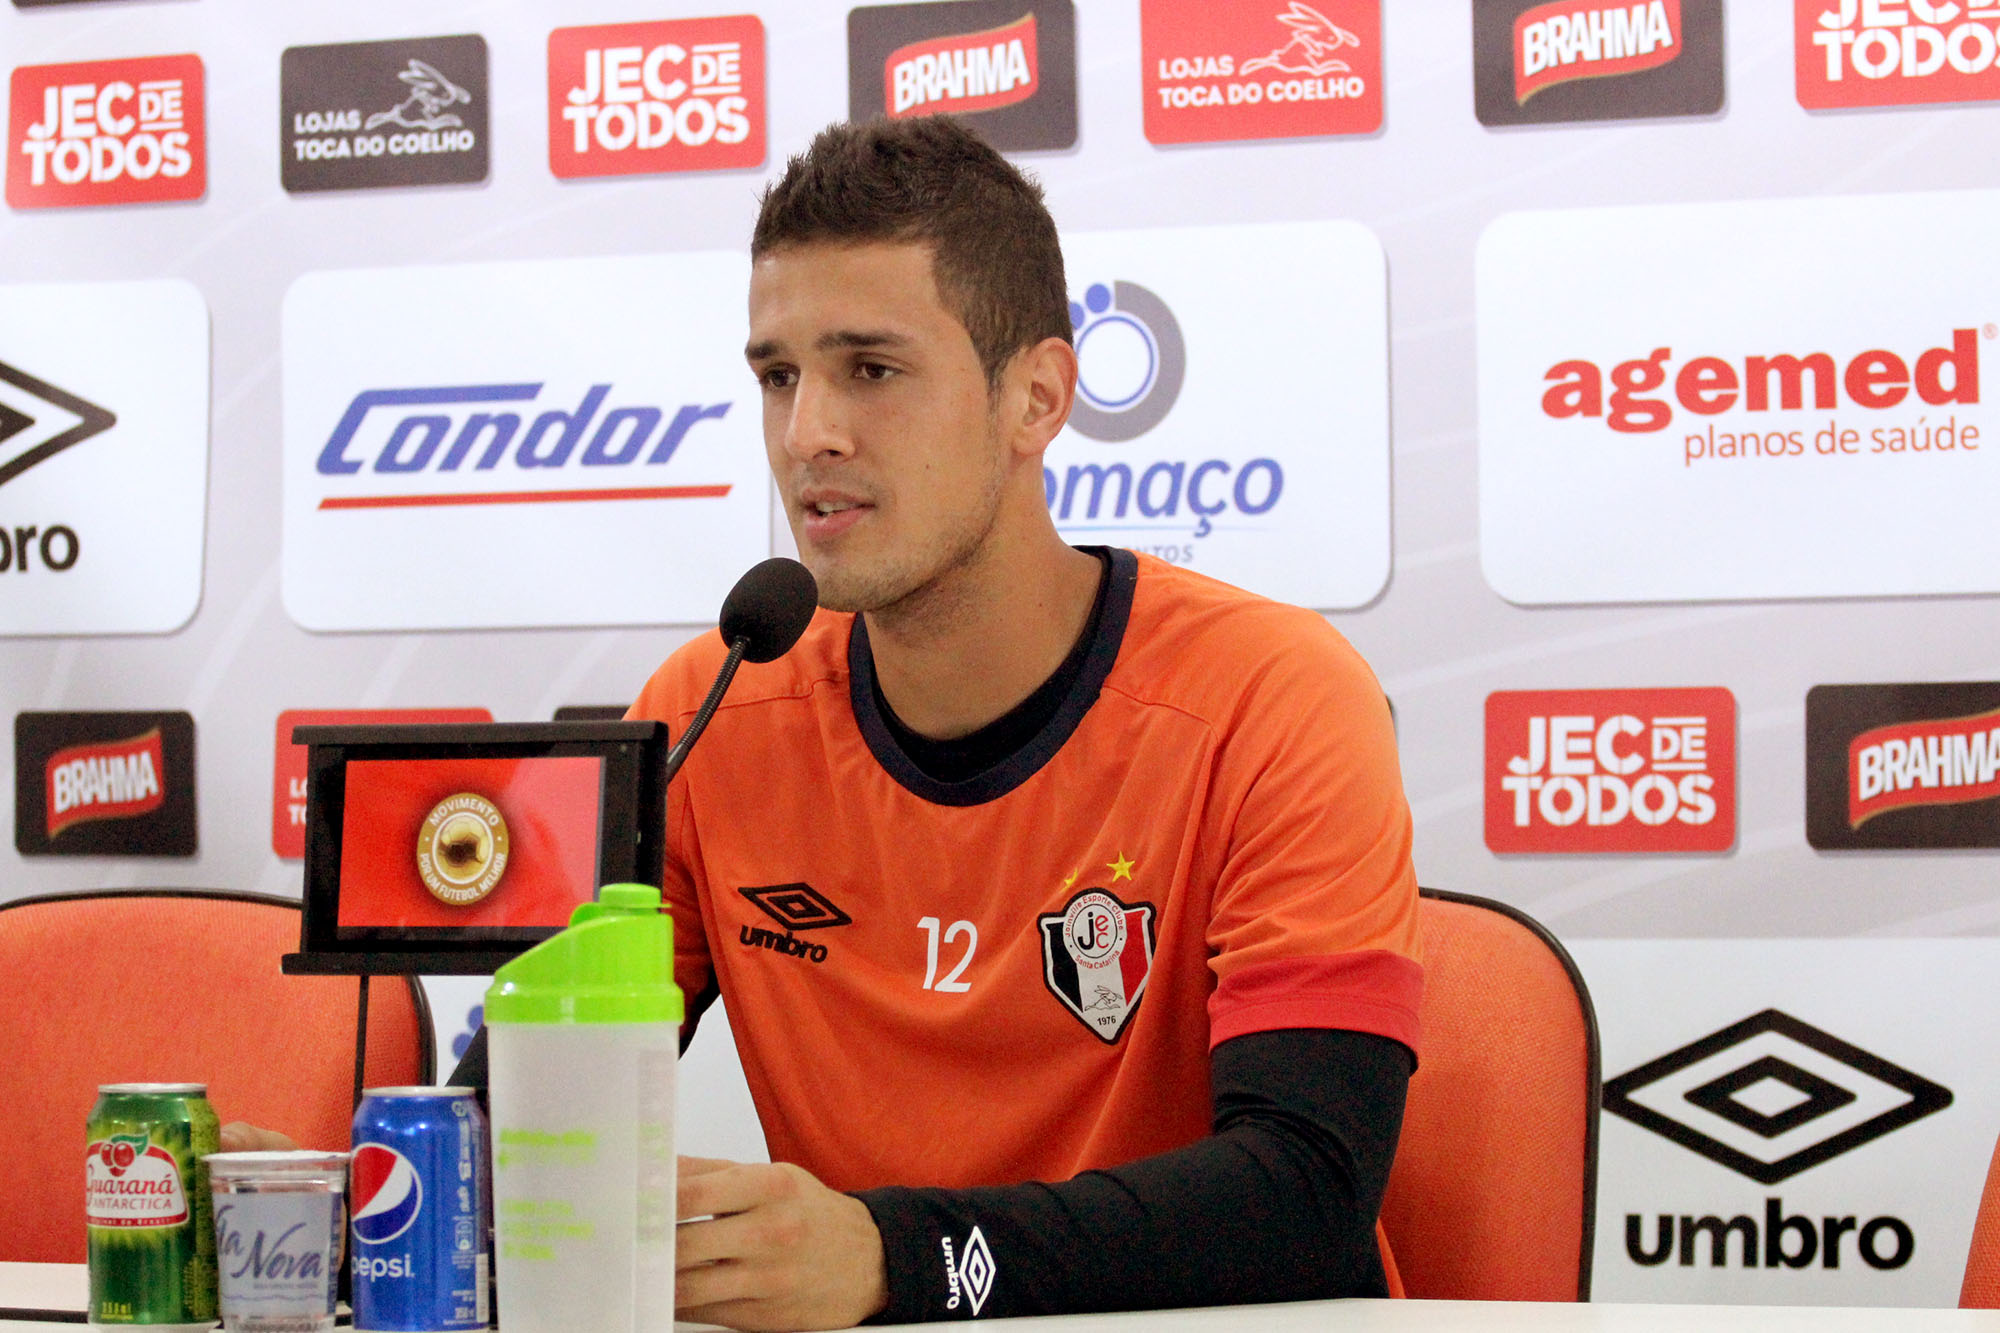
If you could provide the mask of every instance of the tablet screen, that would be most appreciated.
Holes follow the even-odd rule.
[[[595,755],[538,755],[525,757],[356,759],[346,765],[344,806],[340,819],[338,937],[345,939],[420,939],[471,933],[502,938],[516,928],[561,928],[576,905],[593,900],[600,861],[600,814],[605,760]]]

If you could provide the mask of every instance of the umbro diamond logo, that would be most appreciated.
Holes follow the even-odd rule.
[[[1954,1095],[1944,1087],[1780,1011],[1769,1008],[1612,1079],[1605,1084],[1603,1108],[1766,1186],[1778,1183],[1950,1106]]]
[[[824,895],[806,883],[795,882],[759,887],[741,887],[739,892],[766,914],[791,931],[803,931],[851,924],[852,919]]]
[[[116,414],[0,361],[0,484],[59,452],[115,426]]]

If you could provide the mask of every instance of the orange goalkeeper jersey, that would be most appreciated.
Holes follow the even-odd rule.
[[[1338,1028],[1381,1034],[1416,1049],[1420,982],[1410,827],[1385,700],[1366,664],[1322,618],[1131,552],[1114,552],[1103,613],[1081,674],[1050,724],[1012,758],[966,782],[936,782],[905,758],[877,709],[863,623],[823,610],[789,655],[744,669],[669,794],[666,900],[676,921],[676,978],[695,1003],[720,988],[773,1159],[797,1163],[842,1191],[892,1184],[957,1187],[1055,1179],[1179,1147],[1210,1133],[1209,1050],[1235,1035],[1285,1028]],[[725,655],[715,633],[686,644],[653,675],[632,711],[682,732]]]

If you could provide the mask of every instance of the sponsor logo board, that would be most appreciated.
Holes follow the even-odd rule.
[[[197,851],[194,724],[187,712],[24,712],[16,715],[14,729],[16,800],[15,845],[22,856],[106,855],[188,857]]]
[[[2000,221],[2000,192],[1970,192],[1511,214],[1481,236],[1477,264],[1481,542],[1486,578],[1503,596],[1522,604],[1988,592],[2000,587],[2000,532],[1987,522],[1982,500],[2000,480],[1988,374],[2000,325],[2000,276],[1967,261]]]
[[[1722,688],[1495,691],[1486,701],[1485,831],[1488,848],[1497,853],[1604,852],[1724,852],[1734,844],[1736,831],[1735,755],[1736,712],[1733,694]]]
[[[284,602],[293,618],[309,628],[334,630],[710,622],[736,573],[768,554],[770,499],[754,385],[741,363],[744,258],[724,252],[307,274],[292,286],[284,304]],[[417,319],[444,322],[445,336],[413,335]]]
[[[1141,11],[1142,76],[1145,135],[1157,144],[1371,133],[1382,125],[1380,0],[1272,0],[1267,4],[1212,5],[1202,0],[1143,0]]]
[[[489,709],[479,708],[452,708],[404,709],[287,709],[278,715],[275,734],[271,845],[275,854],[282,859],[303,858],[308,797],[308,746],[292,742],[293,728],[305,725],[330,725],[460,723],[488,723],[494,719]]]
[[[1808,691],[1806,709],[1807,840],[1816,849],[2000,848],[2000,682],[1819,685]]]
[[[553,175],[563,178],[756,167],[766,156],[765,30],[756,15],[734,16],[565,28],[552,31],[548,43],[549,162]]]
[[[486,179],[489,161],[487,47],[481,35],[456,36],[289,47],[281,58],[280,156],[282,187],[291,192],[475,182]]]
[[[1724,88],[1722,0],[1473,0],[1475,107],[1478,119],[1487,126],[1708,115],[1721,110]]]
[[[1369,230],[1349,221],[1069,234],[1063,242],[1080,376],[1075,409],[1044,462],[1045,496],[1059,529],[1072,541],[1127,545],[1281,600],[1322,608],[1364,605],[1384,587],[1389,569],[1389,447],[1385,264],[1380,245]],[[1315,366],[1315,392],[1298,393],[1293,367]]]
[[[1992,1126],[2000,1112],[2000,1079],[1982,1055],[2000,1031],[1985,991],[2000,945],[1989,940],[1585,940],[1569,942],[1596,1003],[1606,1081],[1601,1129],[1593,1297],[1617,1301],[1818,1305],[1955,1305],[1978,1194],[1976,1166],[1992,1155]]]
[[[849,11],[848,30],[850,120],[946,113],[963,117],[1002,152],[1071,148],[1077,139],[1077,85],[1074,5],[1068,0],[950,0],[946,2],[864,6]]]
[[[16,209],[184,201],[202,198],[206,183],[203,64],[198,56],[190,54],[17,67],[11,73],[7,140],[6,199]]]
[[[179,628],[193,615],[201,595],[208,450],[209,325],[207,308],[195,287],[178,279],[128,282],[0,286],[0,635],[163,633]]]
[[[2000,98],[2000,0],[1794,0],[1796,89],[1799,105],[1812,110],[1932,103],[1985,101]]]

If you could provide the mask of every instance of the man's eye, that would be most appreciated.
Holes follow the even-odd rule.
[[[767,389],[784,389],[792,386],[796,380],[796,372],[787,367],[771,367],[760,373],[758,377],[760,384]]]
[[[879,381],[887,379],[895,373],[894,368],[880,363],[868,362],[862,362],[857,365],[856,376],[863,379]]]

